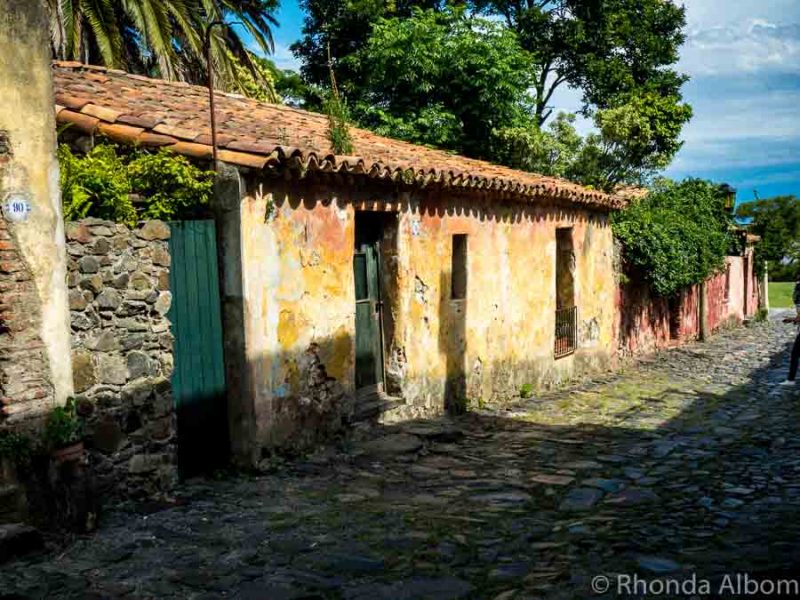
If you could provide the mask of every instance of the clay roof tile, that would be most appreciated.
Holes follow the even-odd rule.
[[[260,102],[234,94],[215,91],[218,157],[225,162],[256,169],[279,162],[292,169],[316,169],[398,181],[419,186],[432,184],[487,191],[505,197],[521,197],[533,200],[539,197],[561,198],[598,208],[615,208],[625,205],[624,194],[610,195],[555,178],[546,177],[384,137],[353,127],[354,156],[333,156],[327,136],[328,121],[326,116],[290,107]],[[211,147],[207,90],[200,86],[171,82],[70,62],[55,62],[53,69],[57,118],[59,123],[71,123],[83,131],[92,133],[96,130],[124,143],[129,141],[149,146],[167,146],[173,151],[199,158],[210,157]]]

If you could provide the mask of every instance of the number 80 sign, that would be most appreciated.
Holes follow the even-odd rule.
[[[7,220],[15,222],[22,222],[27,220],[32,208],[28,195],[24,193],[12,192],[7,195],[3,204],[3,214]]]

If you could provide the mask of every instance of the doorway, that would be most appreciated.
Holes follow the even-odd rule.
[[[171,234],[169,244],[171,257],[170,284],[172,303],[167,316],[171,322],[174,339],[174,367],[171,382],[177,417],[179,470],[184,477],[217,469],[227,463],[229,447],[226,408],[226,396],[215,224],[213,220],[170,222]]]
[[[393,213],[358,211],[355,218],[355,242],[353,262],[355,289],[355,307],[356,325],[355,344],[356,348],[355,373],[356,389],[362,393],[367,391],[384,392],[386,376],[385,361],[385,341],[387,325],[387,304],[390,300],[391,289],[387,282],[391,277],[388,260],[393,254],[393,243],[396,231],[397,215]]]

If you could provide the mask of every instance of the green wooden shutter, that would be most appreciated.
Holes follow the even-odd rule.
[[[170,222],[171,230],[170,247],[171,256],[170,283],[173,298],[169,316],[174,336],[174,369],[172,379],[173,396],[178,416],[179,460],[182,473],[189,474],[209,470],[219,466],[228,459],[228,446],[224,366],[218,270],[214,220]]]

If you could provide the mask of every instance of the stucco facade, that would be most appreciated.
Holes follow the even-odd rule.
[[[277,182],[273,179],[249,181],[237,216],[228,212],[228,221],[239,222],[241,279],[246,390],[237,390],[232,413],[233,439],[252,438],[252,444],[241,444],[240,452],[306,442],[335,427],[352,412],[356,398],[355,363],[356,326],[353,257],[359,219],[363,213],[379,214],[383,226],[381,246],[385,391],[404,403],[383,417],[388,419],[441,413],[452,399],[469,404],[501,400],[517,393],[524,384],[540,386],[611,367],[614,359],[615,293],[612,235],[606,212],[550,202],[517,203],[455,192],[374,189],[295,182]],[[559,359],[554,358],[556,295],[556,230],[569,228],[573,245],[574,302],[578,312],[578,344],[574,353]],[[452,299],[452,235],[467,235],[467,287],[464,299]],[[235,270],[238,260],[222,260]]]
[[[208,92],[204,87],[153,80],[77,63],[54,64],[56,120],[82,136],[106,135],[117,143],[164,148],[202,162],[217,154],[219,171],[212,211],[216,226],[219,263],[226,403],[232,452],[239,462],[252,464],[275,449],[308,446],[346,423],[363,418],[404,419],[501,400],[527,390],[613,367],[618,355],[642,353],[695,335],[700,326],[698,289],[687,289],[676,299],[657,298],[634,280],[620,287],[609,213],[625,206],[627,197],[383,137],[352,127],[353,156],[331,154],[327,116],[216,92],[217,136],[210,136]],[[707,323],[712,330],[728,318],[743,318],[755,312],[758,295],[748,255],[731,261],[731,282],[721,288],[717,277],[707,285]],[[743,289],[739,297],[735,281],[740,270]]]
[[[63,403],[72,391],[69,327],[66,283],[66,259],[63,224],[61,218],[58,166],[55,155],[55,127],[48,33],[42,4],[27,0],[0,0],[0,131],[0,202],[3,206],[0,230],[0,422],[7,418],[12,421],[39,417],[55,402]]]

